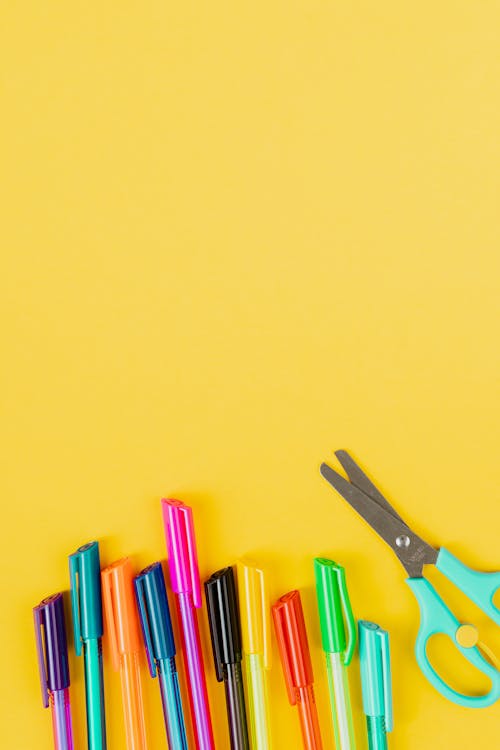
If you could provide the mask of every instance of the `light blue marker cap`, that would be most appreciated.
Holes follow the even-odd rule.
[[[363,621],[358,621],[359,635],[359,649],[363,704],[365,716],[378,717],[383,717],[385,722],[385,731],[390,732],[393,726],[392,689],[389,642],[389,633],[373,622]]]

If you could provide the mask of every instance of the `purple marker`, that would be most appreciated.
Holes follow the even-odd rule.
[[[38,660],[42,693],[42,701],[45,708],[51,706],[55,750],[73,750],[72,726],[69,693],[69,674],[66,633],[64,617],[63,594],[59,593],[45,599],[33,609]]]

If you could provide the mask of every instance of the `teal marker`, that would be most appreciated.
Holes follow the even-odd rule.
[[[94,541],[81,547],[69,557],[71,597],[75,649],[77,656],[81,655],[83,648],[85,679],[87,719],[87,737],[89,750],[107,750],[106,735],[101,641],[103,633],[100,564],[98,543]]]
[[[367,721],[368,741],[370,750],[387,750],[387,740],[386,733],[391,731],[393,726],[391,673],[389,643],[389,634],[375,623],[364,621],[359,621],[359,649],[363,704],[364,711]]]
[[[348,594],[344,567],[333,561],[323,558],[315,558],[314,565],[322,644],[325,653],[331,706],[335,737],[335,747],[339,750],[355,750],[355,739],[347,669],[352,659],[356,643],[356,635],[355,622]]]

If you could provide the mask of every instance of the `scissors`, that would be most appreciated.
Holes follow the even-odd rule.
[[[500,698],[500,673],[493,663],[486,659],[476,644],[478,634],[475,627],[460,622],[448,607],[430,582],[423,577],[424,565],[433,565],[498,625],[500,625],[500,609],[493,604],[493,598],[500,585],[500,572],[484,573],[469,568],[444,548],[436,549],[413,532],[345,450],[339,450],[334,453],[346,473],[349,481],[325,463],[320,466],[320,473],[331,485],[393,550],[409,576],[406,581],[416,597],[420,611],[420,625],[415,648],[416,658],[420,668],[427,679],[444,697],[459,705],[479,708],[491,705]],[[489,678],[491,685],[490,691],[483,695],[468,695],[456,691],[439,675],[430,662],[426,652],[429,639],[435,634],[443,634],[449,637],[460,652],[467,660]]]

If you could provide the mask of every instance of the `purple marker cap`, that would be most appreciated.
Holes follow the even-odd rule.
[[[70,685],[66,634],[64,614],[63,596],[61,592],[45,599],[33,609],[38,660],[43,704],[47,708],[49,704],[49,692],[66,689]]]

